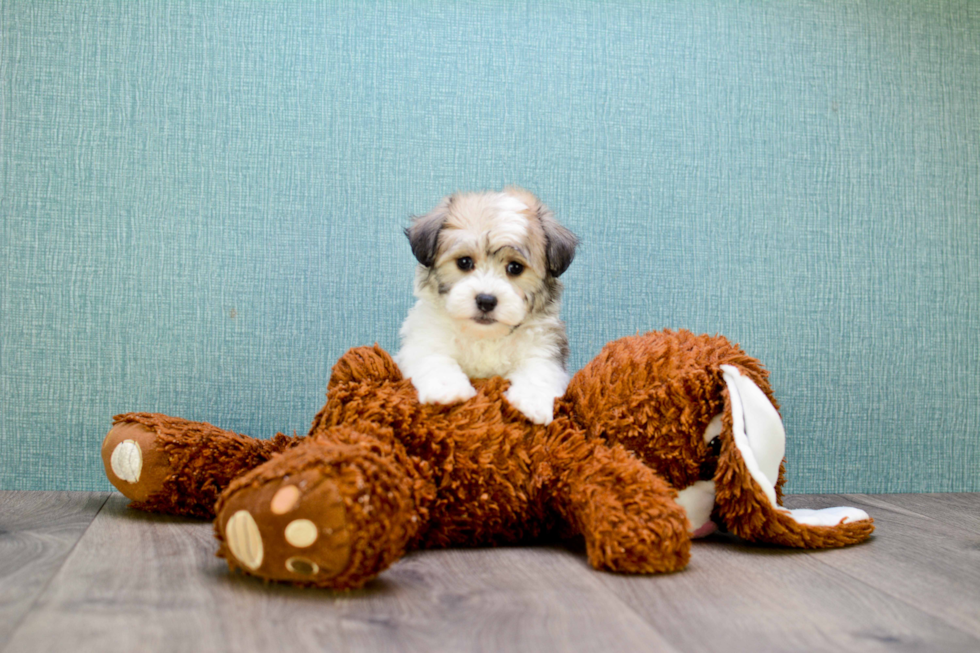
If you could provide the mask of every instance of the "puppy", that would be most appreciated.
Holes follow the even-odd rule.
[[[410,378],[422,403],[450,404],[471,398],[476,392],[468,379],[502,376],[511,382],[505,398],[534,423],[547,424],[553,419],[554,399],[564,394],[569,379],[565,367],[569,350],[563,322],[559,318],[562,285],[558,278],[573,261],[577,240],[574,234],[556,221],[551,211],[532,194],[520,188],[508,188],[501,192],[456,193],[445,198],[428,214],[415,218],[405,232],[418,263],[413,290],[417,300],[400,329],[401,348],[395,359],[405,377]]]

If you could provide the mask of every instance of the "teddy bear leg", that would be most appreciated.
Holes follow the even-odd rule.
[[[132,500],[131,507],[147,511],[210,518],[214,517],[214,504],[219,494],[235,476],[264,462],[296,440],[282,435],[270,440],[261,440],[244,436],[206,424],[158,414],[130,413],[117,416],[102,445],[102,458],[108,479],[123,495]]]
[[[398,457],[381,453],[383,449],[365,438],[361,441],[336,442],[324,437],[308,440],[235,480],[222,496],[216,508],[215,535],[222,542],[218,555],[226,559],[230,567],[269,580],[338,589],[348,589],[362,586],[403,555],[412,536],[417,533],[423,521],[414,496],[414,479]]]
[[[689,560],[691,540],[686,512],[674,500],[676,493],[652,470],[620,446],[607,447],[593,440],[579,446],[577,452],[568,452],[573,461],[568,467],[554,495],[558,501],[558,510],[572,526],[584,536],[589,562],[594,568],[623,573],[646,573],[671,572],[684,568]]]

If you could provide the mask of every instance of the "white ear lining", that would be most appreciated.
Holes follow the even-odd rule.
[[[818,510],[808,509],[787,509],[779,507],[780,511],[786,513],[798,523],[813,526],[835,526],[841,523],[849,523],[869,519],[869,515],[865,511],[851,507],[832,507]]]
[[[744,422],[744,433],[750,448],[757,462],[759,470],[764,474],[770,485],[774,486],[778,481],[779,468],[785,454],[785,431],[779,414],[760,388],[749,379],[740,374],[736,367],[722,366],[725,379],[731,394],[733,384],[740,404]]]
[[[802,509],[790,510],[777,505],[775,491],[780,465],[785,453],[785,431],[779,414],[760,388],[733,366],[722,365],[723,377],[728,387],[732,412],[733,434],[735,443],[752,478],[761,489],[773,507],[794,519],[797,523],[813,526],[835,526],[839,524],[869,519],[867,513],[859,509],[847,507],[837,507],[818,510]]]
[[[737,368],[725,364],[721,368],[729,393],[732,412],[733,434],[736,445],[750,474],[763,491],[772,505],[776,506],[775,485],[778,479],[779,465],[783,457],[785,448],[785,432],[776,410],[758,387],[740,374]]]

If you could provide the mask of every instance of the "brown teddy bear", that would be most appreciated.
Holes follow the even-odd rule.
[[[872,533],[873,521],[858,509],[789,510],[782,507],[784,432],[763,367],[725,339],[670,331],[617,339],[574,376],[549,426],[534,425],[503,399],[508,382],[498,377],[475,382],[477,396],[456,406],[421,405],[410,381],[403,378],[391,357],[377,346],[352,349],[337,362],[329,382],[327,400],[306,437],[251,438],[203,424],[155,414],[135,413],[117,416],[101,450],[108,478],[138,509],[215,518],[215,532],[229,566],[263,578],[333,588],[363,586],[410,549],[531,542],[540,537],[582,535],[593,568],[626,573],[672,572],[687,565],[692,538],[722,527],[746,540],[824,549],[860,542]]]

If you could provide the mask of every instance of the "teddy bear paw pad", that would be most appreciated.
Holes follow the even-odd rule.
[[[347,509],[343,498],[334,483],[305,473],[242,489],[230,498],[222,513],[229,516],[222,529],[229,552],[247,572],[269,579],[320,583],[341,573],[347,566],[350,556],[350,539],[347,526]],[[219,515],[219,523],[225,518]]]
[[[138,444],[135,440],[127,439],[116,445],[112,452],[110,459],[110,466],[113,472],[122,480],[131,483],[135,483],[139,480],[142,467],[142,452]]]
[[[298,519],[289,523],[284,530],[284,536],[287,542],[293,546],[299,548],[305,548],[310,546],[317,540],[319,533],[317,526],[311,521],[307,519]]]
[[[299,575],[316,575],[319,571],[319,567],[314,561],[298,556],[287,559],[286,564],[287,569],[292,572]]]
[[[226,526],[226,535],[229,547],[233,555],[244,565],[253,571],[259,568],[262,564],[264,553],[262,538],[255,520],[247,510],[239,510],[229,520]]]
[[[156,433],[152,428],[136,422],[123,421],[114,424],[105,437],[102,447],[102,457],[107,478],[125,497],[138,502],[145,501],[160,491],[172,473],[168,456],[161,446]]]
[[[270,510],[273,514],[280,515],[286,514],[296,507],[301,495],[299,488],[294,485],[286,485],[281,488],[274,494],[270,504]]]

